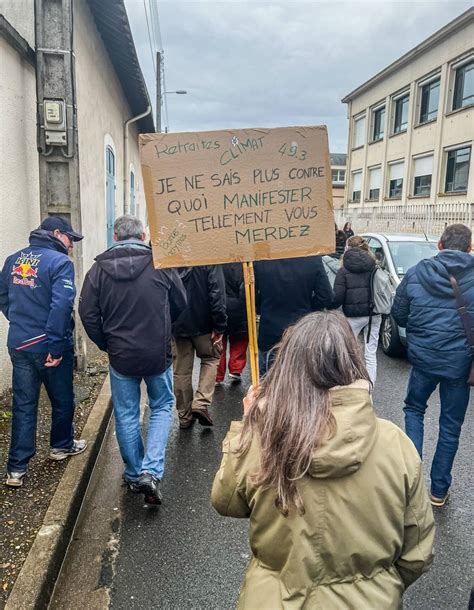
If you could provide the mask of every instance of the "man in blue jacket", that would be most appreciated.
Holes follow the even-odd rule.
[[[449,276],[455,276],[466,303],[471,325],[474,331],[474,258],[470,255],[472,234],[469,228],[459,223],[446,228],[438,244],[440,253],[432,259],[422,260],[414,267],[408,270],[397,290],[392,312],[397,324],[407,328],[408,356],[412,366],[404,407],[406,432],[422,457],[424,417],[427,406],[427,401],[439,384],[441,407],[439,436],[431,470],[431,501],[434,506],[443,507],[449,495],[452,467],[458,447],[461,430],[470,396],[470,390],[467,381],[472,361],[472,355],[459,313]]]
[[[80,241],[84,237],[73,230],[68,220],[60,217],[49,217],[43,221],[39,228],[30,234],[29,246],[13,254],[7,258],[0,274],[0,309],[9,321],[8,348],[13,367],[12,387],[13,391],[13,404],[11,441],[7,466],[6,484],[12,487],[20,487],[27,471],[29,461],[35,454],[37,408],[41,384],[45,385],[52,407],[52,422],[50,440],[51,449],[49,455],[52,460],[58,461],[83,452],[88,444],[83,440],[74,440],[73,347],[71,316],[76,292],[74,282],[74,266],[68,255],[72,250],[74,241]]]

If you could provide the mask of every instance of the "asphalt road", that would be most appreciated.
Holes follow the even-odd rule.
[[[104,458],[109,464],[99,464],[100,475],[95,487],[102,496],[88,499],[94,510],[86,511],[85,523],[74,539],[90,549],[90,536],[98,520],[94,512],[98,506],[106,513],[107,499],[119,494],[111,501],[109,516],[101,515],[101,523],[114,523],[113,533],[102,552],[103,563],[96,589],[105,585],[112,610],[147,609],[230,609],[235,607],[241,581],[250,553],[247,541],[247,521],[222,518],[211,508],[209,497],[213,478],[221,460],[221,442],[232,419],[240,418],[242,393],[250,381],[245,377],[242,386],[229,384],[216,390],[212,410],[216,425],[210,430],[196,425],[190,430],[180,431],[175,420],[167,452],[167,467],[163,483],[164,502],[160,508],[144,506],[140,496],[135,496],[119,486],[119,458],[114,439],[110,438]],[[455,466],[451,500],[444,509],[435,511],[437,526],[436,558],[432,570],[406,592],[404,608],[412,610],[466,610],[473,579],[474,555],[473,519],[474,493],[472,474],[473,399],[472,398]],[[379,353],[379,373],[373,402],[379,416],[403,426],[402,407],[409,367],[404,360],[392,360]],[[427,471],[434,450],[439,410],[438,397],[433,396],[426,420],[425,438]],[[68,599],[87,600],[86,591],[71,591],[72,581],[79,584],[81,570],[87,572],[90,581],[93,559],[77,559],[71,563],[71,576],[64,587]],[[59,602],[51,607],[65,608],[82,607],[78,604]],[[110,559],[110,546],[114,550]]]

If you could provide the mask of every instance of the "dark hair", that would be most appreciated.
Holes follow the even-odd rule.
[[[304,506],[296,484],[307,472],[312,460],[313,451],[335,432],[335,420],[331,410],[330,389],[336,386],[347,386],[362,378],[370,383],[361,349],[345,317],[337,312],[320,312],[307,315],[285,332],[274,362],[258,390],[245,420],[237,455],[248,451],[254,435],[259,439],[261,452],[260,469],[253,477],[255,484],[263,489],[273,488],[276,492],[275,505],[285,517],[294,506],[300,513],[304,513]]]
[[[458,251],[467,252],[471,246],[472,236],[472,232],[466,225],[460,224],[454,224],[446,227],[440,239],[443,249],[458,250]]]
[[[351,225],[351,222],[349,221],[348,221],[344,224],[343,230],[344,232],[348,230],[350,224]],[[351,226],[351,230],[352,230],[352,226]]]

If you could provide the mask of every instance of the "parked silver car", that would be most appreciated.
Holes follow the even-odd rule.
[[[395,288],[399,285],[408,269],[416,265],[421,260],[435,256],[438,252],[437,239],[433,237],[427,237],[423,235],[367,233],[362,233],[380,266],[388,272]],[[406,328],[399,327],[391,315],[383,315],[380,336],[382,349],[388,356],[400,356],[405,353],[406,341]]]

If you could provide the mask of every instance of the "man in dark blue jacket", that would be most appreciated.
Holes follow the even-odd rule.
[[[408,357],[413,367],[410,375],[404,409],[406,431],[422,457],[423,439],[423,422],[428,399],[439,384],[440,388],[441,407],[439,436],[431,470],[431,501],[434,506],[443,506],[447,500],[452,478],[451,472],[469,399],[470,389],[467,382],[472,360],[472,355],[458,310],[449,277],[454,275],[464,296],[472,327],[474,332],[474,258],[470,255],[472,234],[468,227],[457,223],[446,228],[438,244],[440,253],[432,259],[422,260],[414,267],[408,270],[397,290],[392,312],[397,323],[407,329]]]
[[[260,376],[264,376],[272,361],[272,350],[280,341],[285,330],[301,318],[309,313],[330,307],[333,299],[333,292],[326,273],[320,256],[309,256],[300,258],[259,261],[255,263],[256,303],[257,312],[260,316],[258,339]]]
[[[13,254],[7,258],[0,274],[0,309],[9,321],[8,348],[13,367],[12,387],[13,391],[13,405],[11,442],[7,466],[6,485],[19,488],[27,471],[29,461],[35,453],[36,421],[40,386],[44,384],[52,405],[51,447],[50,459],[58,461],[83,452],[88,444],[83,440],[74,440],[73,433],[74,400],[73,387],[73,345],[71,315],[76,292],[74,282],[74,266],[68,255],[73,247],[73,242],[81,240],[83,236],[73,230],[68,220],[60,217],[49,217],[43,221],[39,228],[30,234],[29,246]]]

